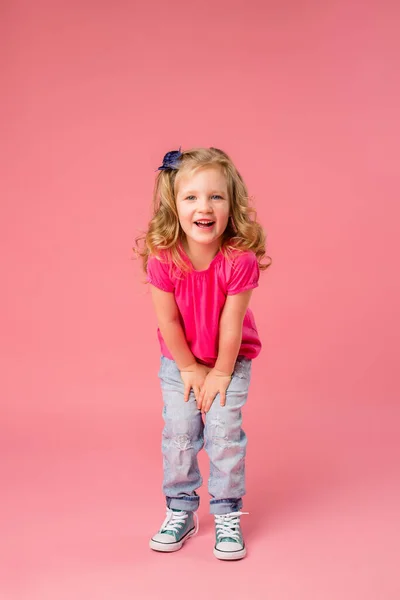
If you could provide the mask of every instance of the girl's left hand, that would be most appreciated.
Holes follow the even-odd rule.
[[[218,392],[220,395],[220,402],[221,406],[224,406],[226,402],[226,392],[231,380],[231,375],[215,369],[212,369],[206,377],[197,402],[197,408],[205,413],[208,412]]]

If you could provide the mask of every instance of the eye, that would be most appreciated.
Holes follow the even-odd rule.
[[[222,199],[223,199],[222,196],[216,194],[212,196],[213,198]]]
[[[193,199],[196,197],[192,195],[191,196],[187,196],[186,199],[189,200]]]

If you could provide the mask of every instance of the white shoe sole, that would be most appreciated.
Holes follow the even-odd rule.
[[[178,550],[182,548],[183,544],[191,537],[195,534],[195,528],[190,529],[181,540],[174,543],[164,543],[151,539],[149,543],[150,548],[157,551],[164,552],[173,552]]]
[[[231,552],[217,550],[214,546],[214,548],[213,552],[215,557],[221,560],[238,560],[244,558],[246,555],[246,550],[245,546],[243,549],[237,551]]]

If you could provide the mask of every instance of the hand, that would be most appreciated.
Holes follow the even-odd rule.
[[[231,375],[217,370],[214,367],[208,374],[200,393],[200,397],[197,401],[197,405],[198,409],[205,413],[208,412],[218,392],[220,395],[220,405],[224,406],[226,402],[226,392],[231,380]]]
[[[189,399],[190,389],[193,388],[194,394],[197,402],[198,402],[201,390],[207,375],[211,370],[211,368],[196,362],[182,370],[180,372],[184,385],[184,400],[186,403]]]

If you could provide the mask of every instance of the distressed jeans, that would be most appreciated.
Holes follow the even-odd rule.
[[[240,510],[243,504],[242,497],[245,493],[245,459],[247,438],[241,426],[242,422],[241,410],[247,399],[251,374],[252,360],[238,356],[230,383],[227,389],[225,406],[220,406],[220,395],[217,394],[208,413],[203,416],[197,408],[193,390],[191,390],[188,402],[184,402],[184,386],[176,362],[162,355],[159,374],[163,399],[163,412],[164,426],[162,434],[163,476],[163,490],[168,507],[183,510],[197,510],[200,499],[195,490],[202,485],[203,480],[199,470],[197,455],[204,445],[210,461],[210,474],[208,484],[208,489],[210,496],[210,513],[215,514],[224,514]]]

